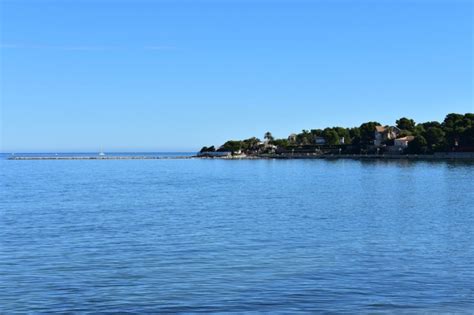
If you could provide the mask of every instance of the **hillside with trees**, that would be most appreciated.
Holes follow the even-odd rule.
[[[200,152],[204,154],[212,152],[229,152],[233,154],[258,155],[262,154],[307,153],[319,154],[332,153],[362,154],[367,153],[385,153],[432,154],[436,152],[474,152],[474,113],[458,114],[452,113],[447,115],[442,122],[433,121],[417,123],[412,119],[405,117],[396,120],[393,126],[384,126],[380,123],[375,121],[366,122],[357,127],[329,127],[322,129],[303,130],[299,133],[290,135],[286,138],[274,138],[271,132],[265,132],[263,141],[255,137],[242,140],[228,140],[217,149],[213,146],[202,148]],[[381,138],[380,144],[376,139],[378,131]],[[387,133],[389,129],[391,133]]]

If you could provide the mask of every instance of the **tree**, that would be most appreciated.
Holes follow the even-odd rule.
[[[467,128],[466,129],[463,134],[463,142],[462,144],[467,147],[474,148],[474,123],[471,127]]]
[[[444,128],[450,129],[454,129],[455,127],[461,123],[464,117],[462,114],[450,113],[445,118],[442,124]]]
[[[258,146],[261,140],[255,137],[251,137],[253,138],[249,138],[242,141],[241,149],[245,151],[253,151],[258,150]]]
[[[276,139],[272,141],[273,145],[275,145],[280,148],[287,148],[289,145],[289,141],[286,139]]]
[[[367,145],[372,143],[375,138],[375,132],[376,126],[380,126],[381,124],[377,122],[367,122],[362,124],[359,128],[360,134],[360,144]]]
[[[437,127],[441,128],[442,127],[440,123],[436,121],[432,121],[428,122],[425,122],[417,125],[421,126],[420,125],[426,130],[433,127]]]
[[[413,135],[412,134],[412,132],[407,130],[402,130],[398,135],[397,137],[399,138],[409,136]]]
[[[427,143],[426,139],[422,136],[416,136],[412,141],[408,143],[408,152],[414,154],[422,154],[427,152]]]
[[[421,124],[417,124],[414,129],[411,133],[415,136],[420,135],[424,135],[426,131],[425,127]]]
[[[463,124],[464,130],[461,135],[460,140],[460,144],[465,147],[474,147],[474,113],[466,113],[464,116],[463,120]]]
[[[313,138],[318,137],[322,137],[323,130],[321,129],[312,129],[310,132]]]
[[[215,152],[216,150],[214,146],[208,147],[204,146],[200,151],[200,153],[211,152]]]
[[[349,129],[341,127],[333,127],[332,129],[337,132],[339,139],[344,138],[344,144],[349,144],[351,143],[351,139],[349,131]]]
[[[465,128],[463,120],[464,119],[464,115],[452,113],[446,116],[442,124],[443,129],[446,134],[446,141],[448,146],[451,147],[456,146],[454,145],[460,141],[461,135],[465,132]]]
[[[302,145],[307,145],[312,143],[312,134],[307,130],[302,130],[302,132],[301,133],[297,135],[296,140],[297,144]]]
[[[358,127],[354,127],[349,129],[349,133],[352,145],[353,144],[359,144],[361,139],[360,130]]]
[[[405,117],[403,117],[398,120],[396,120],[396,124],[399,129],[404,130],[410,131],[414,131],[415,127],[415,122],[413,119],[409,119]]]
[[[264,140],[265,138],[268,142],[272,142],[274,139],[274,138],[271,133],[272,132],[266,132],[264,136]]]
[[[220,147],[218,151],[227,151],[234,152],[238,151],[242,149],[242,141],[229,140]]]
[[[430,149],[434,149],[439,148],[443,145],[445,137],[445,134],[443,130],[439,127],[432,127],[428,129],[427,129],[423,136],[426,138],[427,144]]]
[[[323,136],[326,141],[326,144],[331,145],[335,145],[339,144],[339,136],[337,132],[333,129],[331,128],[327,128],[323,130]]]

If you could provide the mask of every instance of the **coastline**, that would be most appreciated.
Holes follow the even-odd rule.
[[[219,157],[197,156],[197,158],[210,159],[235,160],[251,160],[274,159],[342,159],[365,160],[461,160],[474,161],[474,152],[450,152],[446,153],[438,153],[431,155],[419,155],[415,154],[399,155],[387,155],[365,154],[325,154],[321,155],[309,154],[264,154],[253,156],[238,155]]]
[[[268,154],[246,155],[208,156],[208,155],[164,156],[148,156],[144,155],[140,156],[64,156],[9,156],[7,160],[94,160],[171,160],[194,159],[208,159],[231,160],[260,160],[279,159],[283,160],[300,159],[322,159],[329,160],[342,159],[365,160],[461,160],[474,161],[474,152],[444,152],[446,153],[424,154],[408,154],[404,155],[374,154],[314,154],[310,153],[296,154]]]

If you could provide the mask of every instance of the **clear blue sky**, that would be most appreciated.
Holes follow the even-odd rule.
[[[281,1],[259,0],[223,1],[63,0],[1,0],[1,150],[5,152],[68,151],[97,151],[102,145],[105,151],[183,151],[199,149],[202,145],[221,144],[228,139],[261,136],[268,130],[278,137],[285,137],[292,132],[329,126],[355,126],[372,119],[387,124],[404,115],[419,121],[442,120],[448,112],[473,112],[473,1],[441,0]]]

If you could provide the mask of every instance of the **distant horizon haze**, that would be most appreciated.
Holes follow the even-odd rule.
[[[473,93],[473,2],[440,0],[373,1],[369,0],[343,1],[184,1],[65,1],[51,0],[23,1],[3,0],[0,5],[0,152],[98,152],[102,149],[106,152],[195,152],[203,146],[220,145],[229,139],[260,138],[269,130],[278,139],[303,130],[338,126],[351,128],[369,120],[391,125],[401,117],[413,118],[416,122],[442,121],[446,114],[474,112]]]

